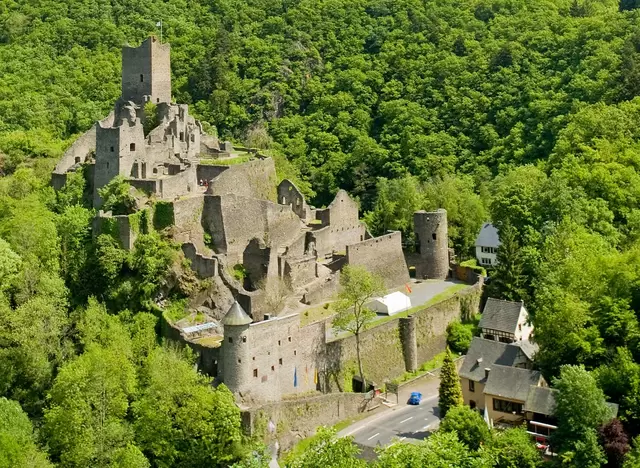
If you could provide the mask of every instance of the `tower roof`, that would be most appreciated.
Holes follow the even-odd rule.
[[[223,325],[228,326],[236,326],[247,325],[253,322],[251,318],[240,305],[236,300],[228,311],[224,317],[222,321]]]

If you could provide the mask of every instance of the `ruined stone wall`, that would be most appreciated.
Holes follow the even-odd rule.
[[[217,258],[200,254],[194,244],[190,243],[184,243],[182,246],[182,250],[186,258],[191,261],[191,268],[197,274],[199,278],[206,278],[218,276],[218,262]]]
[[[158,182],[159,195],[164,199],[171,200],[178,198],[182,196],[186,196],[196,191],[198,186],[196,179],[196,170],[195,166],[189,166],[183,171],[171,176],[166,176],[159,179]]]
[[[170,43],[160,43],[157,39],[152,37],[146,40],[151,41],[151,62],[152,70],[151,83],[152,87],[151,100],[156,103],[171,101],[171,78],[170,55]]]
[[[239,331],[244,327],[225,327],[225,340],[222,347],[224,365],[223,380],[232,391],[240,393],[243,398],[265,401],[279,400],[282,395],[306,392],[317,388],[314,378],[315,372],[319,367],[323,349],[325,331],[323,321],[301,329],[298,314],[292,315],[251,324],[245,330]],[[233,357],[229,359],[226,350],[232,350]],[[227,339],[232,337],[232,343]],[[233,335],[228,335],[229,330]],[[246,341],[241,340],[246,336]],[[239,337],[240,343],[236,342]]]
[[[197,164],[197,180],[210,181],[232,166],[215,165],[201,164]]]
[[[284,267],[284,280],[290,285],[293,290],[295,290],[307,284],[315,279],[317,275],[316,270],[317,264],[315,256],[306,256],[293,259],[286,259]]]
[[[132,249],[139,233],[138,230],[133,228],[129,215],[120,215],[112,216],[111,214],[100,211],[93,221],[93,233],[96,237],[101,234],[108,234],[114,237],[120,244],[123,249],[128,250]]]
[[[217,195],[233,194],[240,196],[265,200],[269,200],[275,203],[276,181],[276,176],[275,165],[272,158],[266,158],[262,159],[258,158],[242,164],[231,165],[210,182],[208,194]]]
[[[307,204],[304,196],[296,186],[294,183],[287,179],[285,179],[278,185],[277,192],[278,203],[291,206],[292,210],[304,221],[307,222],[310,220],[311,212]]]
[[[386,287],[390,288],[407,283],[409,280],[409,274],[402,249],[401,240],[401,233],[397,231],[385,235],[347,246],[346,248],[347,262],[350,265],[358,265],[383,278]]]
[[[203,226],[211,235],[216,252],[227,253],[231,265],[242,262],[243,253],[250,241],[255,238],[263,241],[265,245],[275,248],[288,245],[296,239],[303,227],[301,221],[288,207],[265,201],[228,194],[223,196],[205,196],[205,200],[203,216]]]
[[[335,297],[339,290],[339,271],[326,278],[318,278],[312,283],[306,286],[306,290],[303,296],[302,302],[309,305],[322,303]]]
[[[96,149],[96,125],[94,125],[86,132],[73,142],[73,143],[65,152],[63,156],[57,164],[53,172],[59,174],[66,173],[75,163],[84,163],[88,155]]]
[[[263,436],[257,431],[262,431],[270,420],[276,425],[277,431],[276,436],[282,450],[287,450],[293,447],[300,439],[313,435],[318,427],[325,426],[331,426],[345,419],[356,416],[374,405],[372,401],[366,401],[362,393],[333,393],[332,394],[314,395],[258,406],[243,412],[242,418],[244,431],[248,435]]]
[[[176,200],[172,202],[173,212],[174,238],[179,242],[193,242],[197,247],[202,248],[202,228],[201,221],[204,204],[204,196],[194,196]]]
[[[158,181],[157,179],[127,179],[127,182],[133,187],[143,192],[148,195],[155,195],[159,194]]]

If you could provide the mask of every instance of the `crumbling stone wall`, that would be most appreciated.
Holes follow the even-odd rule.
[[[204,204],[204,195],[200,196],[194,196],[176,200],[171,203],[173,207],[173,227],[174,238],[179,242],[193,242],[200,250],[203,246],[202,235],[203,231],[201,221]]]
[[[294,291],[299,288],[304,286],[315,279],[317,275],[317,262],[315,256],[310,255],[291,259],[286,259],[284,262],[284,268],[283,277]]]
[[[195,166],[189,166],[183,171],[171,176],[165,176],[158,179],[158,194],[162,199],[172,200],[183,196],[187,196],[195,192],[197,188],[196,174],[196,170]]]
[[[356,265],[364,267],[371,272],[383,278],[386,287],[390,288],[407,283],[409,279],[408,269],[402,249],[401,238],[401,233],[397,231],[351,245],[347,245],[346,249],[347,263],[350,265]]]
[[[278,185],[277,192],[278,203],[291,206],[292,210],[305,222],[311,221],[313,215],[312,211],[307,204],[304,196],[296,186],[294,183],[287,179],[285,179]]]
[[[196,274],[201,278],[208,278],[218,276],[218,261],[216,257],[199,254],[196,247],[193,243],[184,243],[182,246],[182,250],[186,258],[191,261],[191,267]]]
[[[226,166],[226,169],[222,171],[210,182],[207,194],[216,195],[234,194],[241,197],[253,198],[275,202],[276,173],[275,169],[275,165],[272,158],[258,158],[241,164]],[[201,168],[200,173],[205,172]]]
[[[287,450],[293,447],[300,439],[313,435],[318,427],[325,426],[331,426],[345,419],[356,416],[377,403],[365,400],[364,394],[344,393],[331,393],[333,394],[314,395],[258,406],[243,412],[242,416],[244,432],[248,435],[263,436],[261,432],[270,420],[277,426],[277,437],[281,450]]]
[[[339,190],[333,201],[326,209],[320,210],[316,210],[316,217],[321,223],[321,228],[311,232],[311,236],[319,257],[324,257],[329,255],[333,252],[344,252],[347,245],[358,243],[370,237],[367,232],[366,227],[358,218],[358,204],[343,190]]]
[[[327,277],[318,278],[313,282],[306,286],[306,289],[303,295],[302,302],[309,305],[322,303],[335,297],[339,290],[339,271]]]
[[[303,225],[298,217],[287,207],[267,201],[227,194],[223,196],[205,196],[203,215],[203,225],[206,231],[211,235],[216,252],[227,254],[230,264],[242,263],[243,252],[251,240],[255,238],[262,240],[264,244],[274,249],[288,245],[295,240],[302,229]]]
[[[114,237],[120,244],[123,249],[128,250],[132,249],[139,233],[139,230],[133,228],[129,215],[111,215],[111,212],[106,212],[100,211],[93,221],[93,232],[95,236],[102,234],[108,234]]]

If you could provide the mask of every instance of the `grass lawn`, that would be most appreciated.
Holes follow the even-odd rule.
[[[425,375],[432,370],[437,369],[441,367],[445,357],[446,352],[441,352],[428,362],[422,364],[416,371],[412,372],[405,372],[402,376],[398,378],[393,380],[392,383],[399,384],[403,383],[414,378]]]
[[[196,343],[200,345],[212,348],[215,348],[220,347],[223,337],[218,335],[213,335],[205,337],[195,340]]]
[[[322,304],[308,308],[300,313],[300,318],[301,326],[305,326],[311,323],[328,318],[335,314],[335,311],[333,310],[332,303]]]
[[[251,153],[240,153],[239,155],[231,157],[226,158],[216,159],[204,158],[200,159],[199,163],[205,165],[233,165],[242,164],[254,159],[255,156]]]

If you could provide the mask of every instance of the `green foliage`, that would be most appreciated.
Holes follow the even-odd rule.
[[[39,450],[35,442],[35,438],[31,422],[18,403],[14,401],[8,400],[4,397],[0,397],[0,468],[26,468],[30,467],[39,468],[44,468],[52,466],[48,461],[46,454]]]
[[[464,324],[455,320],[447,326],[447,346],[456,353],[465,354],[469,348],[474,335],[475,326],[472,324]]]
[[[407,443],[401,444],[397,443],[380,450],[379,459],[376,465],[380,468],[420,468],[424,467],[437,468],[446,468],[450,467],[463,468],[469,468],[476,466],[475,461],[467,446],[458,440],[455,432],[438,431],[416,445]]]
[[[214,390],[210,385],[210,380],[193,371],[192,366],[173,349],[158,348],[150,354],[141,371],[141,379],[144,389],[133,406],[134,424],[136,439],[141,449],[161,466],[189,467],[194,466],[227,466],[240,458],[241,452],[240,411],[235,404],[234,397],[223,384]]]
[[[355,457],[360,451],[353,443],[351,437],[346,437],[338,438],[334,430],[327,428],[320,428],[318,435],[308,449],[299,457],[287,464],[287,468],[318,468],[322,467],[335,468],[357,468],[366,466],[366,462]]]
[[[153,225],[156,230],[161,230],[174,224],[174,215],[173,204],[169,202],[163,201],[156,201],[154,205],[153,214]]]
[[[158,126],[159,122],[158,116],[157,105],[150,101],[145,103],[144,108],[144,118],[143,127],[144,135],[147,136],[154,128]]]
[[[122,451],[129,450],[133,439],[133,433],[129,424],[126,420],[130,402],[136,390],[135,369],[124,354],[115,348],[105,348],[93,345],[83,354],[63,367],[58,375],[49,395],[50,407],[45,413],[45,431],[52,455],[63,466],[106,466],[114,463],[117,458],[122,456]]]
[[[560,377],[553,380],[553,386],[557,389],[555,415],[558,420],[558,428],[553,434],[553,442],[554,446],[564,459],[573,466],[597,466],[605,460],[604,453],[598,444],[597,435],[597,428],[612,417],[611,409],[606,405],[603,392],[597,385],[596,379],[582,367],[565,365],[561,367]]]
[[[115,177],[106,185],[98,190],[99,195],[102,200],[102,210],[107,211],[111,211],[113,215],[124,215],[133,213],[135,210],[135,199],[131,193],[132,189],[131,185],[126,182],[124,177],[119,175]]]
[[[233,277],[237,280],[241,282],[243,282],[245,278],[247,278],[248,273],[244,266],[241,264],[235,264],[232,270]]]
[[[457,433],[458,439],[472,450],[477,450],[483,444],[490,443],[492,436],[486,423],[480,414],[476,411],[464,405],[450,407],[440,426],[440,430],[444,432],[453,432]]]
[[[455,364],[450,352],[447,348],[440,374],[440,382],[438,391],[439,399],[438,405],[441,417],[446,417],[450,409],[460,406],[464,404],[460,382]]]
[[[62,212],[68,207],[75,206],[83,206],[85,199],[86,182],[82,171],[79,170],[67,173],[65,185],[61,189],[56,192],[57,204],[57,211]]]
[[[481,450],[483,457],[492,460],[492,466],[496,468],[534,468],[542,465],[542,455],[533,442],[531,436],[526,432],[526,428],[522,427],[500,431],[495,431],[493,436],[488,444]]]

